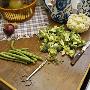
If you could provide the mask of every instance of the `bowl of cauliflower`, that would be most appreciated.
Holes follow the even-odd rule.
[[[78,14],[71,14],[68,19],[67,24],[67,28],[78,33],[82,33],[88,30],[89,30],[90,24],[90,17],[89,17],[84,14],[80,14],[82,13]]]

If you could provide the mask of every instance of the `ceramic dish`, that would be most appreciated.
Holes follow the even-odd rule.
[[[45,0],[45,2],[46,6],[51,13],[50,13],[53,20],[58,22],[61,23],[65,23],[67,21],[68,17],[72,12],[71,2],[70,1],[72,0]]]
[[[46,7],[51,14],[53,7],[53,5],[54,5],[56,0],[44,0],[44,4],[45,2]]]
[[[45,4],[48,9],[48,10],[50,13],[52,19],[57,22],[62,23],[66,23],[68,19],[68,16],[69,18],[70,14],[75,13],[83,13],[89,16],[90,16],[90,0],[44,0]]]
[[[78,12],[81,13],[83,13],[90,17],[90,0],[80,0],[80,2],[77,8],[78,8]]]

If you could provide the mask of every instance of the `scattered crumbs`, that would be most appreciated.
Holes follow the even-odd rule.
[[[22,74],[21,81],[21,82],[25,82],[25,81],[27,77],[28,76],[24,74],[23,76]]]
[[[25,86],[29,86],[33,83],[31,82],[33,81],[29,80],[25,82]]]
[[[33,83],[32,82],[31,80],[26,80],[27,76],[28,75],[23,74],[25,75],[22,75],[21,80],[21,82],[23,82],[25,86],[29,86]]]
[[[46,59],[49,61],[48,64],[52,63],[58,65],[59,64],[61,64],[65,61],[61,59],[62,60],[58,60],[57,58],[52,59],[50,58]]]

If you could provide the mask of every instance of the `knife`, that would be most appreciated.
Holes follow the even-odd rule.
[[[75,64],[85,51],[89,46],[90,45],[90,41],[88,41],[85,46],[83,46],[82,50],[73,58],[70,64],[73,66],[75,65]]]

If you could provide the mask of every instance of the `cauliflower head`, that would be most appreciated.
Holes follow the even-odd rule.
[[[88,30],[90,26],[90,17],[89,17],[84,14],[80,14],[82,13],[78,14],[71,14],[68,19],[67,24],[67,28],[74,31],[78,33],[80,33],[84,32]]]

